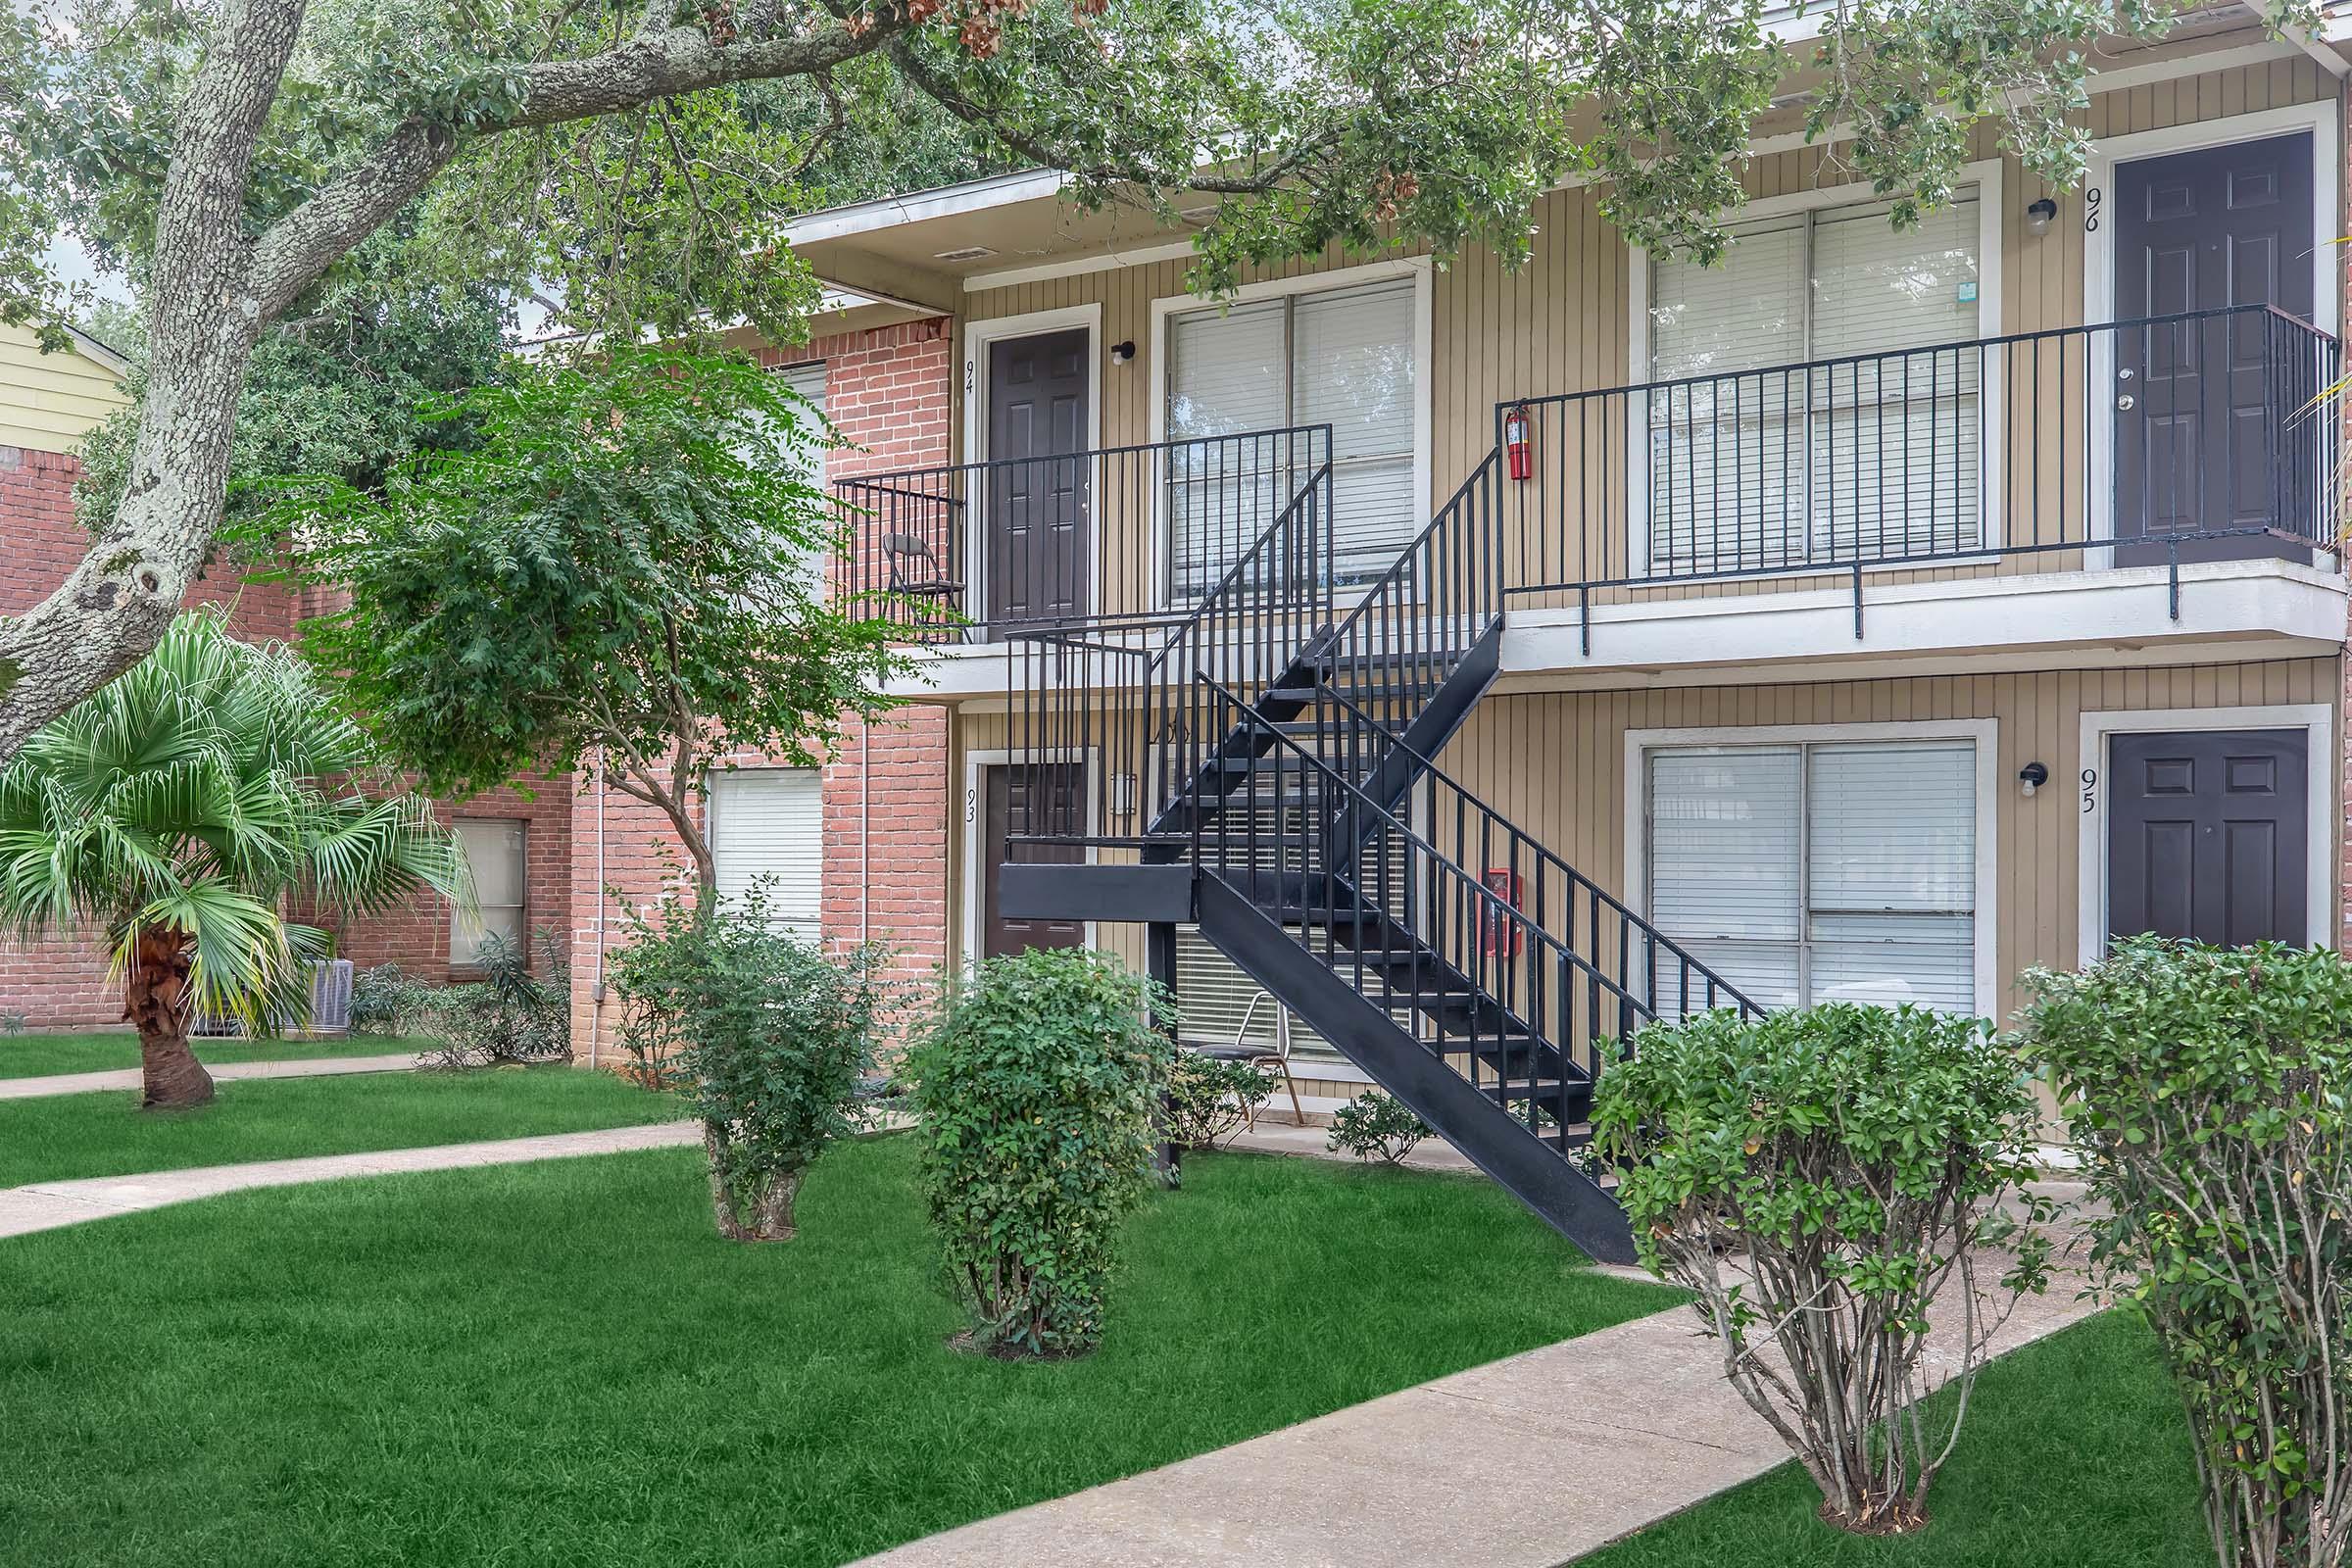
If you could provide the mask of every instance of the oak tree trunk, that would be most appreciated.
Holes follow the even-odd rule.
[[[726,1135],[707,1123],[705,1141],[709,1169],[710,1189],[716,1228],[727,1239],[744,1242],[779,1242],[793,1240],[797,1233],[793,1211],[804,1171],[770,1174],[754,1192],[738,1195],[727,1177]]]
[[[213,1079],[191,1051],[187,1035],[189,1001],[187,994],[190,958],[187,941],[174,930],[149,930],[137,937],[125,982],[125,1016],[140,1036],[143,1108],[180,1109],[207,1104],[216,1097]]]

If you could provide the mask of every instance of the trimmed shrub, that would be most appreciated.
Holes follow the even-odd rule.
[[[2186,1401],[2212,1542],[2223,1568],[2331,1567],[2346,1560],[2352,1459],[2352,1346],[2344,1299],[2352,1263],[2352,968],[2338,953],[2269,945],[2228,950],[2142,937],[2116,942],[2107,957],[2079,974],[2029,970],[2025,1035],[2060,1090],[2093,1199],[2107,1217],[2094,1219],[2092,1264],[2102,1287],[2141,1304]]]
[[[775,927],[766,889],[756,887],[702,916],[676,902],[664,906],[657,922],[631,912],[632,941],[614,956],[610,972],[624,1002],[629,1028],[658,1034],[702,1121],[713,1218],[721,1235],[737,1241],[787,1241],[796,1235],[795,1201],[806,1173],[833,1141],[858,1130],[861,1082],[873,1067],[873,1026],[892,997],[882,978],[888,952],[876,946],[857,948],[836,961],[819,947]]]
[[[921,1180],[951,1277],[976,1312],[973,1345],[1007,1357],[1083,1354],[1098,1343],[1118,1226],[1152,1184],[1154,1109],[1169,1077],[1174,1047],[1148,1019],[1170,1011],[1169,999],[1111,956],[1085,949],[1034,950],[983,963],[950,1002],[908,1058],[922,1146]]]
[[[1174,1057],[1162,1110],[1168,1141],[1188,1149],[1214,1150],[1216,1141],[1240,1129],[1272,1093],[1276,1083],[1275,1075],[1250,1062],[1225,1059],[1191,1051],[1179,1051]]]
[[[1640,1032],[1634,1056],[1603,1073],[1593,1118],[1598,1152],[1621,1166],[1619,1191],[1644,1265],[1691,1292],[1704,1331],[1720,1342],[1726,1377],[1804,1464],[1824,1494],[1823,1518],[1851,1531],[1908,1531],[1926,1522],[1929,1489],[1954,1446],[1987,1342],[2022,1295],[2047,1285],[2046,1203],[2027,1196],[2036,1107],[2015,1057],[1977,1021],[1920,1009],[1833,1004],[1748,1021],[1728,1010]],[[1937,1413],[1926,1408],[1922,1355],[1932,1316],[1947,1287],[1956,1287],[1960,1397]],[[1976,1248],[1995,1244],[2015,1249],[1996,1279]]]
[[[1404,1103],[1379,1089],[1367,1089],[1341,1106],[1335,1114],[1327,1135],[1327,1149],[1336,1152],[1346,1152],[1366,1160],[1377,1158],[1391,1164],[1400,1164],[1419,1143],[1434,1135],[1434,1130]]]

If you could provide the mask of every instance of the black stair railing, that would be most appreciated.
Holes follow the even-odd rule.
[[[1191,823],[1193,863],[1242,892],[1305,951],[1410,1030],[1414,1039],[1538,1136],[1564,1152],[1582,1145],[1592,1084],[1635,1030],[1660,1014],[1656,964],[1637,980],[1626,969],[1635,929],[1653,955],[1672,955],[1682,976],[1674,1001],[1681,1012],[1719,1004],[1754,1008],[1696,960],[1624,909],[1616,937],[1603,940],[1608,922],[1591,919],[1572,934],[1549,929],[1525,902],[1514,902],[1427,837],[1404,810],[1391,808],[1234,693],[1201,679],[1205,700],[1228,733],[1250,735],[1258,748],[1250,783],[1258,793],[1298,805],[1295,810],[1227,809],[1198,813]],[[1370,823],[1369,831],[1343,832],[1341,822]]]
[[[1653,589],[1827,574],[1859,587],[1862,571],[1957,566],[1973,572],[2049,571],[2261,554],[2302,559],[2336,546],[2341,521],[2340,428],[2322,395],[2341,371],[2338,340],[2274,306],[2253,305],[1988,337],[1519,400],[1496,407],[1497,439],[1513,476],[1503,487],[1508,600],[1514,608],[1591,608]]]
[[[1204,674],[1233,689],[1260,691],[1292,672],[1302,651],[1328,631],[1334,614],[1331,426],[1319,425],[1279,432],[1291,457],[1280,468],[1282,490],[1271,495],[1272,521],[1212,576],[1198,574],[1190,609],[1123,617],[1097,617],[1081,624],[1007,627],[1007,744],[1027,776],[1013,800],[1007,837],[1042,846],[1141,848],[1182,841],[1181,828],[1168,826],[1192,799],[1179,760],[1197,750],[1203,720],[1194,677]]]
[[[1582,1000],[1590,1012],[1607,998],[1631,996],[1638,1023],[1729,1007],[1759,1017],[1765,1009],[1708,968],[1703,960],[1448,774],[1438,762],[1349,698],[1328,688],[1287,732],[1349,780],[1409,779],[1410,804],[1402,807],[1418,833],[1448,863],[1474,869],[1490,893],[1615,981],[1606,993],[1591,992]],[[1533,965],[1515,972],[1513,1002],[1534,1016],[1546,1016],[1557,1004],[1552,975]],[[1442,917],[1446,906],[1415,888],[1379,887],[1385,905],[1401,894],[1408,903]],[[1592,1021],[1594,1034],[1622,1036],[1620,1022],[1604,1015]],[[1377,821],[1357,826],[1343,818],[1334,831],[1366,833]]]

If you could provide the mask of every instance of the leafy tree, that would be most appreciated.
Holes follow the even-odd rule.
[[[122,499],[91,554],[46,603],[0,626],[0,757],[155,644],[204,559],[220,521],[239,396],[258,341],[352,251],[451,172],[508,160],[525,176],[560,157],[573,126],[611,117],[654,117],[577,156],[579,193],[610,177],[612,146],[668,164],[667,201],[713,214],[687,233],[717,234],[747,208],[706,177],[734,157],[746,111],[715,112],[698,96],[776,80],[870,104],[895,81],[969,125],[988,152],[1070,171],[1081,202],[1133,201],[1172,220],[1180,203],[1213,202],[1195,280],[1221,289],[1250,262],[1342,246],[1364,250],[1426,242],[1444,257],[1480,242],[1510,263],[1527,254],[1530,202],[1569,172],[1598,173],[1608,216],[1642,243],[1719,250],[1747,136],[1793,63],[1762,29],[1766,0],[1313,0],[1269,7],[1229,0],[718,0],[682,10],[670,0],[516,0],[495,8],[421,0],[33,0],[0,15],[0,318],[43,320],[73,304],[40,258],[61,225],[147,279],[154,352]],[[2172,0],[1829,0],[1803,90],[1816,131],[1852,127],[1840,157],[1909,213],[1948,192],[1973,124],[1993,117],[2032,173],[2070,183],[2082,168],[2086,40],[2164,31]],[[698,292],[742,302],[763,331],[810,292],[756,226],[738,245],[696,244]],[[2314,22],[2315,0],[2264,0],[2275,23]]]
[[[339,274],[305,301],[299,319],[283,320],[258,343],[236,416],[224,518],[232,531],[268,509],[268,482],[289,475],[332,474],[363,490],[377,490],[391,469],[420,450],[465,444],[471,431],[463,421],[423,421],[419,407],[434,398],[499,382],[505,374],[509,314],[485,287],[436,287],[413,274],[392,236],[378,236]],[[115,514],[127,480],[147,374],[142,321],[126,345],[135,365],[128,388],[134,401],[85,436],[79,452],[84,471],[75,489],[76,514],[96,527]]]
[[[629,349],[576,365],[543,365],[441,406],[435,417],[474,421],[475,446],[425,454],[392,476],[379,497],[331,478],[290,490],[270,517],[271,529],[304,542],[303,570],[350,590],[345,611],[305,622],[305,651],[318,668],[334,672],[364,724],[436,793],[474,793],[529,772],[571,772],[597,757],[611,785],[662,810],[690,857],[701,907],[715,896],[715,866],[695,802],[713,764],[740,749],[815,766],[829,750],[845,712],[871,716],[891,706],[881,687],[907,664],[886,624],[825,595],[822,569],[838,540],[831,499],[800,474],[831,439],[803,399],[746,359]]]
[[[279,912],[289,897],[359,913],[390,906],[421,885],[455,896],[463,890],[463,860],[421,798],[395,794],[370,799],[343,780],[368,768],[372,757],[356,725],[334,715],[291,650],[238,642],[217,611],[180,615],[152,656],[37,734],[0,774],[0,925],[22,939],[97,922],[106,931],[126,1015],[140,1035],[145,1106],[183,1108],[211,1101],[212,1081],[187,1045],[195,1016],[237,1018],[251,1028],[308,1016],[308,960],[329,952],[326,933],[287,921]]]

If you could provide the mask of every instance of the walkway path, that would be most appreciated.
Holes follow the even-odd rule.
[[[367,1176],[506,1164],[693,1144],[700,1140],[700,1123],[686,1121],[413,1149],[325,1155],[133,1175],[42,1183],[0,1191],[0,1238],[50,1229],[243,1190]]]
[[[1788,1451],[1723,1379],[1717,1347],[1697,1337],[1692,1315],[1678,1307],[1422,1385],[1153,1471],[943,1533],[866,1559],[863,1568],[997,1568],[1005,1563],[1085,1563],[1091,1568],[1424,1568],[1433,1563],[1478,1564],[1480,1568],[1552,1568],[1782,1465]],[[2027,1298],[2004,1328],[1997,1348],[2009,1351],[2090,1314],[2071,1280],[2059,1280],[2045,1297]],[[1931,1364],[1954,1367],[1931,1346]]]
[[[413,1070],[418,1060],[413,1053],[208,1064],[207,1070],[215,1080],[270,1079]],[[37,1098],[140,1088],[142,1075],[138,1068],[129,1068],[0,1079],[0,1101]]]

